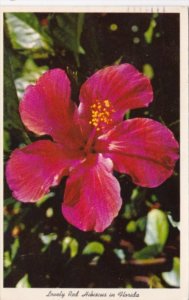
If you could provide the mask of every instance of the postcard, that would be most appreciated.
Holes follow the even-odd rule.
[[[4,185],[1,191],[2,199],[2,252],[1,300],[44,299],[142,299],[187,299],[188,293],[188,104],[188,7],[115,7],[40,6],[24,6],[1,7],[1,68],[2,166],[2,181]]]

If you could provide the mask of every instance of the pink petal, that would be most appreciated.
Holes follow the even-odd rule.
[[[105,156],[110,158],[113,160],[115,169],[120,172],[129,174],[132,178],[135,184],[148,187],[154,187],[158,186],[171,176],[177,159],[178,159],[178,144],[174,137],[172,132],[166,127],[160,123],[147,118],[135,118],[121,123],[109,132],[98,139],[95,147],[96,151],[103,152]]]
[[[125,113],[127,110],[148,106],[153,98],[153,93],[152,89],[151,84],[148,78],[141,73],[133,66],[129,64],[123,64],[118,66],[110,66],[105,68],[98,71],[92,76],[88,78],[86,82],[82,85],[80,93],[80,102],[79,110],[81,121],[87,123],[83,127],[89,126],[89,121],[91,118],[91,105],[96,103],[96,100],[102,101],[109,100],[111,104],[111,108],[115,110],[114,114],[111,114],[112,122],[116,123],[122,120]]]
[[[80,229],[86,231],[94,230],[100,232],[109,226],[114,218],[116,217],[121,206],[122,201],[120,195],[120,187],[118,182],[112,174],[112,160],[101,157],[101,154],[95,155],[91,154],[84,163],[73,170],[67,181],[63,205],[62,206],[62,211],[64,216],[71,224]]]
[[[20,112],[22,120],[26,127],[30,130],[39,135],[47,134],[52,136],[56,141],[60,142],[63,140],[63,136],[67,133],[72,123],[73,114],[74,110],[74,105],[70,98],[70,82],[66,74],[63,70],[59,69],[52,69],[41,76],[41,77],[34,86],[30,86],[27,88],[22,100],[20,103]]]
[[[46,140],[38,141],[25,147],[21,149],[16,149],[11,155],[6,167],[6,174],[7,182],[10,188],[13,192],[13,196],[20,201],[25,202],[34,202],[40,199],[44,195],[49,192],[49,187],[57,185],[63,176],[68,174],[68,167],[75,164],[79,158],[67,156],[60,145],[51,142]]]

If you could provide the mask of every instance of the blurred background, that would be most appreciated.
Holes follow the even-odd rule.
[[[65,221],[61,213],[61,208],[66,180],[65,177],[59,186],[52,189],[50,193],[35,204],[23,204],[13,198],[5,180],[4,195],[4,287],[58,287],[99,288],[107,287],[130,288],[179,288],[179,254],[180,250],[179,233],[180,200],[179,185],[179,166],[177,162],[174,175],[158,188],[148,189],[135,186],[128,175],[114,173],[120,183],[123,202],[122,209],[110,227],[102,233],[83,232],[73,227]],[[14,149],[30,143],[38,139],[35,135],[25,129],[19,117],[18,104],[27,85],[34,83],[45,70],[57,67],[65,69],[72,83],[72,99],[77,103],[81,84],[97,70],[105,66],[127,62],[133,65],[151,79],[154,92],[154,102],[147,108],[130,111],[125,118],[138,116],[152,118],[164,124],[172,130],[177,140],[179,140],[179,14],[96,13],[4,13],[4,157],[5,163]]]

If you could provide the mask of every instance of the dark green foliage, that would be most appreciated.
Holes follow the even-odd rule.
[[[61,14],[56,14],[50,17],[50,29],[52,33],[52,35],[54,39],[55,47],[59,48],[60,51],[63,51],[64,49],[68,50],[72,52],[76,61],[77,66],[79,67],[80,65],[79,54],[85,54],[85,51],[81,45],[80,40],[83,29],[84,19],[84,15],[83,13],[79,14],[75,13],[76,14],[68,14],[65,13]]]
[[[8,42],[6,37],[5,35],[4,44],[5,48],[4,55],[4,123],[5,129],[12,128],[18,129],[22,128],[22,126],[20,118],[18,112],[18,100],[15,87],[12,69],[11,66],[11,59],[10,61],[11,51],[9,46],[8,48]]]

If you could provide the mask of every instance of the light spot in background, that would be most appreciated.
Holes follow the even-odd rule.
[[[138,37],[134,37],[133,40],[134,45],[135,44],[139,44],[140,42],[140,38]]]
[[[118,25],[114,23],[112,23],[109,28],[110,28],[111,31],[117,31],[118,29]]]
[[[158,31],[155,35],[156,39],[157,38],[161,37],[160,31],[159,33]]]
[[[131,28],[132,31],[134,32],[138,32],[139,28],[137,25],[133,25]]]
[[[52,217],[54,213],[53,208],[49,207],[46,211],[46,216],[47,218],[51,218]]]

